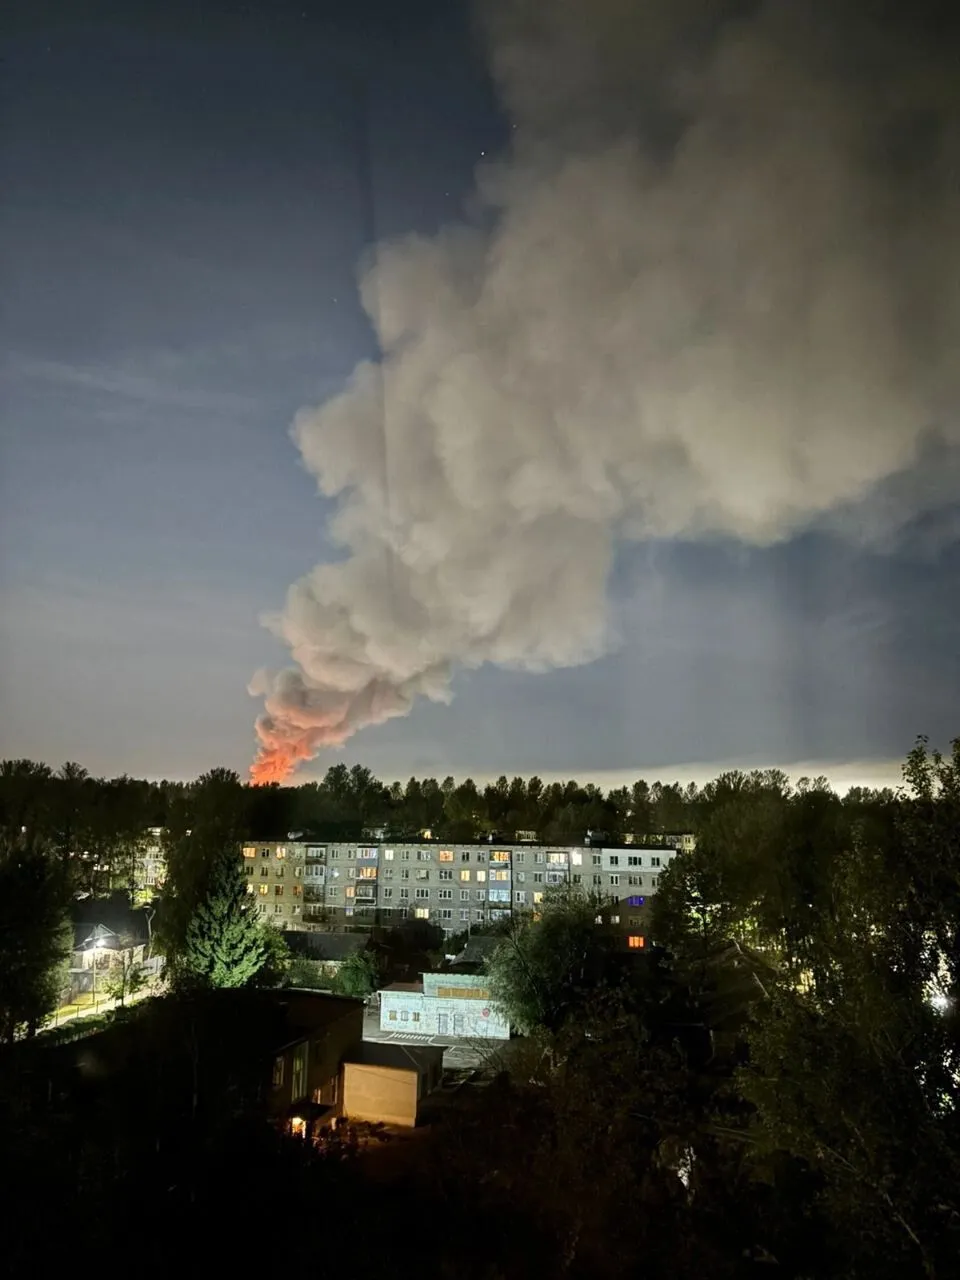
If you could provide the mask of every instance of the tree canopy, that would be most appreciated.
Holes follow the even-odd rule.
[[[215,860],[210,872],[205,893],[195,907],[187,924],[183,943],[173,967],[174,982],[177,986],[228,988],[250,985],[264,967],[268,958],[268,943],[263,928],[251,908],[242,871],[234,851],[229,848]]]

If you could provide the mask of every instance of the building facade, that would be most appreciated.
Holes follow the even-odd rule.
[[[480,976],[449,973],[423,973],[421,983],[394,983],[380,991],[380,1030],[412,1035],[473,1038],[510,1039],[509,1023],[492,1005],[490,992],[484,978]]]
[[[407,919],[427,921],[451,934],[497,922],[516,912],[535,910],[549,888],[572,882],[622,907],[620,923],[626,924],[656,891],[660,874],[693,837],[660,837],[661,843],[612,847],[557,847],[525,843],[347,842],[268,841],[245,844],[241,849],[249,893],[257,898],[258,915],[284,929],[350,930],[395,924]]]
[[[245,843],[241,848],[244,874],[247,878],[247,892],[256,899],[256,911],[260,918],[280,929],[295,930],[304,928],[304,897],[305,845],[295,841],[263,841],[255,843]]]
[[[136,859],[134,877],[134,895],[137,900],[148,900],[158,894],[166,877],[166,861],[162,844],[164,828],[148,828],[142,840]]]

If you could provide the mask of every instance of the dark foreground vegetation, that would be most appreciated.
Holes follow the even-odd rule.
[[[511,1043],[485,1088],[464,1088],[422,1133],[366,1147],[345,1141],[322,1150],[270,1128],[235,1035],[218,1034],[215,1019],[183,1020],[190,990],[125,1014],[150,1023],[150,1070],[91,1056],[63,1082],[41,1037],[3,1051],[1,1088],[8,1266],[75,1266],[79,1257],[152,1274],[296,1269],[315,1275],[519,1278],[557,1275],[576,1278],[782,1276],[805,1280],[953,1277],[960,1254],[960,1041],[956,1003],[960,942],[960,747],[944,760],[921,744],[907,761],[903,791],[841,800],[823,787],[788,788],[774,778],[719,778],[699,816],[697,852],[679,856],[662,878],[650,933],[657,944],[640,954],[622,954],[595,924],[596,902],[569,889],[548,900],[539,916],[514,922],[490,962],[490,984],[525,1036]]]

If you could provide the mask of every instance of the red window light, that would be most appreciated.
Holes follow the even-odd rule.
[[[641,949],[645,947],[645,937],[638,935],[628,935],[628,945],[630,949]]]

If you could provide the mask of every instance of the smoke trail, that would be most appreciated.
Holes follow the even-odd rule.
[[[365,362],[341,396],[299,414],[292,433],[323,494],[340,499],[332,531],[346,555],[290,587],[285,610],[268,623],[290,648],[295,668],[255,679],[250,692],[266,695],[255,780],[279,779],[324,746],[340,744],[359,728],[405,714],[418,696],[446,702],[454,670],[488,662],[535,671],[593,660],[608,644],[606,590],[618,538],[730,536],[765,545],[865,500],[884,483],[912,470],[931,436],[948,450],[960,443],[957,410],[960,322],[959,130],[950,41],[915,18],[924,8],[874,2],[747,5],[623,0],[505,0],[482,10],[495,75],[516,127],[511,153],[478,173],[479,195],[493,215],[491,233],[461,229],[384,246],[361,288],[380,339],[390,472],[384,474],[380,374]],[[922,476],[909,486],[911,513],[929,500]]]

